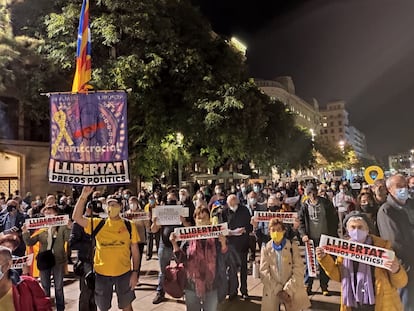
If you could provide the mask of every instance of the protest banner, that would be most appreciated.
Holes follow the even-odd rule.
[[[305,242],[305,250],[307,267],[309,276],[312,277],[316,277],[317,275],[316,259],[316,255],[314,245],[313,240],[307,240],[309,241]]]
[[[174,231],[177,241],[186,240],[206,239],[219,237],[220,235],[224,235],[224,236],[228,235],[228,223],[222,223],[215,225],[200,226],[184,227],[176,228]]]
[[[122,214],[122,217],[131,220],[149,220],[149,213],[145,212],[127,212]]]
[[[289,224],[293,224],[298,216],[296,212],[271,212],[259,211],[255,211],[254,214],[256,221],[261,222],[268,222],[272,219],[274,218],[278,218],[282,220],[283,222],[284,223]]]
[[[284,203],[289,204],[287,205],[293,206],[299,201],[300,197],[299,195],[297,196],[291,197],[287,197],[284,199]]]
[[[12,269],[21,269],[25,266],[31,266],[33,262],[33,258],[34,254],[33,253],[26,256],[13,258],[12,261]]]
[[[46,228],[50,227],[55,226],[67,225],[69,221],[69,215],[59,215],[55,216],[52,216],[36,218],[32,218],[26,219],[25,224],[27,229],[33,229]]]
[[[166,206],[157,206],[157,207],[153,209],[152,214],[153,212],[153,217],[157,217],[157,221],[156,224],[159,225],[180,225],[181,223],[181,218],[180,216],[184,217],[188,217],[189,215],[189,209],[188,207],[184,207],[181,205],[170,205]]]
[[[126,92],[108,92],[80,93],[58,93],[50,94],[50,112],[51,126],[50,131],[51,141],[48,173],[50,182],[57,183],[84,185],[124,184],[130,182],[128,163],[128,148],[126,102]]]
[[[351,260],[378,267],[388,269],[384,264],[394,260],[395,255],[394,251],[370,245],[347,240],[325,235],[321,235],[320,243],[319,246],[323,248],[326,253],[350,259]]]

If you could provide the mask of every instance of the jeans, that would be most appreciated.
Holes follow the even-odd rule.
[[[147,257],[152,258],[153,249],[154,239],[155,237],[156,249],[157,247],[157,252],[159,251],[160,239],[160,231],[156,233],[154,233],[148,232],[147,245],[146,253]]]
[[[239,253],[241,263],[240,270],[240,291],[242,295],[246,295],[248,294],[247,285],[247,264],[248,252],[241,252],[243,253]],[[238,270],[234,271],[234,269],[231,265],[228,271],[229,283],[229,293],[230,295],[239,293],[238,292],[239,285],[238,276]]]
[[[64,263],[60,264],[56,264],[52,269],[44,270],[40,271],[41,284],[47,296],[50,297],[51,280],[51,276],[53,273],[55,293],[56,307],[57,311],[62,311],[65,309],[64,294],[63,288],[64,268]]]
[[[218,301],[217,290],[214,290],[207,292],[205,297],[203,300],[199,297],[197,296],[195,291],[185,289],[185,301],[187,309],[185,310],[190,311],[216,311],[217,309]]]
[[[171,259],[173,255],[173,251],[172,247],[165,246],[161,239],[160,241],[159,250],[158,249],[159,265],[160,271],[159,271],[157,291],[160,295],[164,296],[165,292],[164,293],[163,285],[165,273],[165,269],[170,263]]]
[[[329,278],[327,275],[324,269],[319,265],[320,277],[320,286],[323,292],[324,291],[328,289],[328,287]],[[309,276],[309,274],[307,266],[307,262],[306,261],[305,268],[305,273],[304,282],[306,287],[308,287],[312,288],[314,278]],[[315,246],[319,245],[319,240],[315,240],[314,238],[314,244]],[[318,264],[317,261],[316,264]]]

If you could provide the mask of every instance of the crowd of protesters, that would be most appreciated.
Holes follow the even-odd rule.
[[[54,265],[39,272],[33,267],[22,267],[17,274],[38,277],[46,296],[50,297],[51,280],[53,275],[56,310],[65,309],[63,279],[68,264],[74,264],[74,270],[80,277],[79,310],[110,310],[111,304],[110,293],[114,284],[118,295],[118,308],[132,311],[131,303],[135,297],[134,290],[139,278],[142,259],[151,260],[155,252],[159,260],[159,279],[153,303],[158,304],[165,300],[164,280],[167,266],[173,258],[184,263],[187,274],[185,297],[188,310],[215,310],[223,298],[250,300],[246,280],[255,266],[260,265],[260,277],[263,283],[262,310],[272,310],[273,306],[283,304],[286,310],[303,310],[310,306],[308,296],[314,294],[313,281],[299,253],[298,246],[312,239],[316,248],[322,234],[393,249],[397,256],[386,269],[360,264],[326,254],[323,248],[317,248],[317,258],[320,263],[319,273],[321,294],[329,296],[329,279],[341,282],[341,310],[414,310],[414,253],[410,251],[410,242],[414,240],[414,177],[407,178],[395,174],[386,180],[377,180],[371,185],[362,182],[358,187],[346,181],[323,183],[318,182],[240,183],[225,189],[223,185],[196,185],[190,189],[173,187],[163,188],[159,185],[150,191],[142,190],[135,196],[131,190],[122,188],[112,192],[86,187],[70,195],[33,196],[29,191],[23,199],[18,192],[6,199],[5,194],[0,194],[1,211],[0,216],[0,245],[8,247],[14,257],[21,257],[33,251],[36,244],[40,253],[53,249]],[[179,246],[173,233],[176,226],[158,225],[152,211],[166,205],[180,205],[189,209],[189,217],[182,217],[182,226],[210,225],[227,222],[230,235],[217,239],[193,241]],[[67,225],[30,231],[25,225],[25,219],[66,214],[71,218]],[[255,211],[298,212],[294,224],[286,224],[277,218],[267,222],[256,220]],[[128,221],[122,217],[137,211],[147,212],[150,220]],[[201,264],[208,268],[201,274],[197,268]],[[72,258],[72,251],[76,251],[77,259]],[[112,255],[115,248],[119,258]]]

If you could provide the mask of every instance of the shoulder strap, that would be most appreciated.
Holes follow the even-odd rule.
[[[92,233],[92,237],[96,237],[96,236],[105,224],[107,222],[103,219],[102,218],[96,227],[93,231]]]
[[[126,226],[130,236],[130,239],[132,239],[132,233],[131,222],[129,220],[125,219],[124,218],[124,222]]]

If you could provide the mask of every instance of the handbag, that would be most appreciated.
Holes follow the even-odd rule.
[[[36,258],[37,260],[37,268],[41,271],[50,269],[54,267],[56,263],[55,257],[52,249],[51,249],[38,253],[38,254]]]
[[[53,251],[53,247],[56,239],[53,239],[52,242],[51,248],[45,251],[41,252],[40,251],[36,257],[37,263],[37,267],[39,271],[48,270],[54,267],[56,263],[55,257]]]
[[[184,291],[186,284],[187,280],[185,268],[183,263],[175,263],[167,266],[165,270],[165,275],[163,287],[166,293],[175,298],[180,298],[184,296]]]

